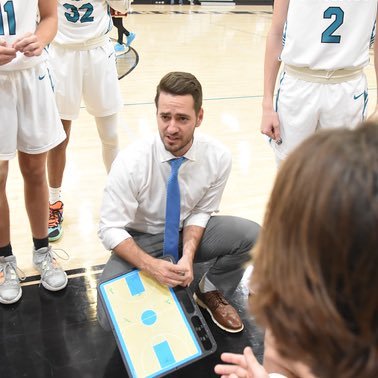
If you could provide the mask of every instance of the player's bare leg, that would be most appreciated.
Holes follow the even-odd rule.
[[[48,189],[46,177],[46,161],[47,153],[38,154],[34,155],[18,152],[19,163],[21,172],[24,180],[24,190],[25,204],[33,237],[37,239],[41,239],[46,238],[47,234],[48,212]]]
[[[66,133],[66,139],[60,144],[48,152],[47,165],[49,186],[53,188],[60,188],[62,185],[63,176],[66,163],[66,151],[69,141],[72,121],[66,120],[62,120],[63,127]]]
[[[68,281],[67,276],[63,269],[60,267],[55,258],[56,255],[48,243],[48,227],[47,227],[49,215],[48,202],[48,189],[46,175],[46,164],[47,152],[42,154],[32,155],[21,153],[19,151],[19,159],[20,169],[24,179],[24,189],[25,203],[32,232],[34,246],[33,251],[33,261],[34,267],[38,270],[41,275],[41,284],[48,290],[53,291],[57,291],[66,287]]]
[[[72,121],[68,120],[61,120],[66,134],[66,139],[60,144],[48,152],[47,164],[49,184],[49,217],[48,224],[49,228],[48,232],[49,236],[49,241],[56,241],[61,237],[63,232],[62,228],[63,216],[63,203],[61,200],[60,195],[64,172],[66,164],[66,152],[69,141]]]
[[[10,229],[9,208],[6,193],[6,184],[8,173],[8,165],[9,167],[8,161],[0,161],[0,218],[1,220],[0,225],[0,247],[7,246],[10,242]]]

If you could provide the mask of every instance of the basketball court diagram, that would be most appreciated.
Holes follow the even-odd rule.
[[[121,352],[133,377],[153,377],[195,358],[201,354],[201,349],[193,330],[173,290],[160,284],[156,281],[138,270],[135,270],[127,274],[104,283],[101,288],[105,303],[112,321]]]

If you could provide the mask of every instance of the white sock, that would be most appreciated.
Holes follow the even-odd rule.
[[[53,204],[58,201],[61,200],[61,187],[55,188],[49,187],[49,203],[52,204]]]
[[[204,275],[199,283],[199,288],[201,293],[205,293],[211,291],[213,291],[217,290],[217,289],[211,281]]]
[[[102,144],[102,152],[104,164],[106,169],[107,173],[109,173],[112,163],[118,153],[119,149],[118,145],[117,124],[117,114],[115,114],[105,117],[96,117],[95,119],[99,136],[101,140]]]

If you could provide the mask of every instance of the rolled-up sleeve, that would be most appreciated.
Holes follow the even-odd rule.
[[[198,226],[203,227],[205,228],[210,218],[211,214],[207,213],[194,213],[196,214],[192,214],[189,216],[187,218],[184,222],[184,227],[187,226]]]

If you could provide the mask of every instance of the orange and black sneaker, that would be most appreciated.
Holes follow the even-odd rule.
[[[62,201],[58,201],[53,204],[49,204],[49,211],[48,234],[48,238],[50,242],[58,240],[62,235],[63,233],[62,225],[63,219],[63,205]]]

